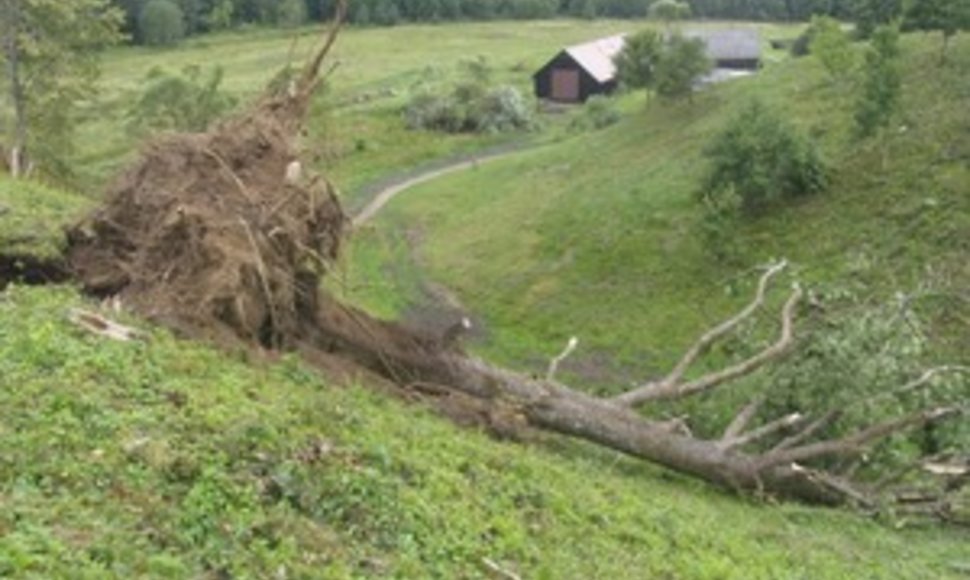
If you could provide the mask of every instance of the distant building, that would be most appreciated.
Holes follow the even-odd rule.
[[[753,29],[712,29],[710,30],[693,30],[685,32],[685,36],[702,40],[705,44],[708,57],[714,62],[716,69],[755,70],[761,67],[761,40],[758,31]]]
[[[542,99],[568,103],[584,102],[593,95],[610,93],[617,88],[616,71],[613,59],[622,49],[624,44],[624,37],[619,35],[565,48],[533,76],[536,95]]]
[[[617,35],[565,48],[537,72],[533,76],[536,97],[543,99],[566,103],[580,103],[597,94],[608,94],[617,88],[616,69],[613,58],[622,51],[626,35]],[[754,71],[761,67],[761,43],[758,31],[751,29],[713,29],[709,30],[692,30],[685,33],[687,37],[700,39],[705,43],[708,57],[713,61],[716,70],[708,82],[736,77],[732,71]]]

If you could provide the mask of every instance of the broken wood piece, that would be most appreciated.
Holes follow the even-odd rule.
[[[144,340],[148,337],[139,330],[109,320],[98,314],[79,309],[72,309],[68,316],[68,320],[86,331],[101,337],[124,342],[139,340]]]

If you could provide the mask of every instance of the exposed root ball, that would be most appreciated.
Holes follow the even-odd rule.
[[[300,319],[315,318],[319,282],[329,262],[337,256],[347,220],[330,185],[323,179],[294,179],[295,140],[305,103],[284,99],[266,101],[248,115],[226,123],[205,134],[175,136],[151,145],[133,168],[120,177],[108,193],[104,207],[70,231],[69,262],[87,291],[101,295],[120,294],[124,302],[143,314],[193,336],[221,339],[230,336],[271,346],[286,346],[299,335]]]

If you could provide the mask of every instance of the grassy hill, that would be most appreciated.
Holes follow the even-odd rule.
[[[943,71],[936,62],[939,38],[917,35],[904,38],[904,110],[883,140],[859,143],[851,137],[854,90],[831,83],[812,57],[769,66],[759,76],[706,90],[691,103],[642,105],[642,95],[627,96],[622,105],[632,108],[615,127],[584,134],[413,189],[390,203],[374,227],[358,233],[345,273],[346,296],[385,316],[398,316],[423,300],[420,281],[426,277],[447,287],[483,321],[488,336],[477,347],[490,357],[527,368],[537,369],[574,334],[585,344],[573,367],[590,378],[623,376],[600,370],[626,368],[642,376],[663,370],[701,330],[748,299],[755,276],[750,268],[783,256],[795,263],[798,278],[815,289],[857,294],[863,302],[887,301],[895,292],[912,292],[921,287],[962,294],[970,284],[970,117],[965,109],[970,88],[970,39],[962,36],[954,45],[951,65]],[[693,200],[705,167],[701,152],[725,123],[753,98],[761,99],[818,140],[835,171],[829,191],[740,223],[719,257],[703,244],[701,207]],[[921,311],[933,320],[938,345],[948,357],[965,360],[970,354],[966,302],[942,302]]]
[[[295,358],[215,351],[120,314],[120,321],[147,328],[146,342],[117,343],[91,337],[66,321],[71,307],[98,308],[69,287],[14,287],[0,293],[0,576],[20,578],[202,578],[495,577],[488,561],[527,578],[958,578],[967,570],[967,533],[951,529],[894,529],[847,512],[753,502],[597,448],[550,436],[524,444],[496,441],[362,385],[338,386]],[[556,141],[548,147],[410,192],[396,201],[373,229],[361,232],[343,277],[351,297],[393,314],[409,308],[426,272],[453,288],[487,322],[492,335],[482,348],[497,358],[526,365],[575,332],[601,352],[621,352],[621,363],[637,365],[641,344],[662,361],[710,318],[738,302],[750,276],[708,259],[692,233],[697,217],[689,196],[698,148],[731,112],[738,97],[757,93],[793,110],[809,126],[836,110],[840,116],[819,125],[830,155],[844,154],[861,168],[884,152],[856,148],[845,136],[846,97],[833,92],[809,62],[703,95],[695,106],[644,109],[637,98],[622,104],[630,113],[617,128]],[[966,94],[965,75],[942,87],[930,70],[930,42],[909,41],[908,100],[930,98],[889,150],[895,160],[908,151],[914,162],[854,178],[846,168],[833,192],[742,231],[742,263],[784,253],[800,262],[806,279],[836,278],[851,270],[853,283],[890,290],[917,275],[911,257],[943,262],[966,255],[966,116],[948,98]],[[548,45],[598,34],[614,24],[553,23],[409,27],[386,31],[353,31],[343,49],[383,46],[360,81],[348,81],[348,96],[383,84],[404,87],[436,50],[428,38],[422,59],[395,48],[425,33],[480,47],[513,43],[494,57],[510,77],[520,48],[534,61],[546,57]],[[406,134],[396,126],[391,100],[317,113],[314,131],[322,131],[328,118],[345,152],[331,160],[335,176],[350,190],[377,176],[461,147],[480,148],[489,141]],[[175,52],[119,51],[107,74],[119,96],[151,65],[181,57],[227,63],[230,86],[242,93],[269,76],[270,63],[284,63],[289,40],[276,33],[258,32],[200,40]],[[31,238],[19,251],[52,257],[63,242],[59,227],[91,203],[78,196],[23,182],[0,181],[0,254],[10,250],[13,239]],[[117,117],[89,123],[88,156],[97,181],[120,163],[133,138],[122,134]],[[858,261],[840,259],[852,240],[875,240]],[[945,152],[944,171],[932,170],[932,180],[912,168]],[[389,271],[410,282],[399,289],[383,284]],[[966,71],[969,54],[961,40],[955,65]],[[411,58],[391,76],[381,62]],[[965,282],[965,259],[946,271]],[[370,146],[357,153],[352,140],[363,131]],[[423,239],[417,264],[406,240]],[[807,243],[811,226],[834,225]],[[871,224],[858,218],[869,210],[881,217]],[[915,233],[903,238],[898,222]]]
[[[522,444],[496,442],[477,432],[462,430],[424,410],[361,388],[333,386],[292,356],[274,361],[218,352],[151,328],[148,342],[116,343],[88,336],[65,320],[69,307],[92,307],[68,288],[12,288],[0,296],[0,576],[19,578],[169,578],[203,577],[345,578],[349,577],[492,578],[484,559],[528,578],[957,578],[966,562],[966,535],[952,530],[895,530],[846,512],[754,504],[624,457],[556,439]]]

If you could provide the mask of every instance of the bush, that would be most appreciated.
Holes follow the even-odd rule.
[[[921,388],[902,388],[923,374],[930,344],[920,321],[902,296],[896,302],[874,307],[863,303],[850,292],[838,288],[816,294],[816,300],[825,303],[831,314],[819,316],[811,330],[804,335],[801,347],[787,360],[774,368],[766,379],[771,384],[772,394],[764,411],[768,417],[809,410],[839,410],[841,419],[828,428],[826,435],[831,437],[849,435],[849,426],[867,425],[893,419],[927,408],[959,404],[965,400],[970,385],[964,375],[942,373]],[[916,430],[890,438],[865,459],[866,467],[875,475],[911,461],[917,456],[967,448],[970,443],[970,424],[956,420],[951,422]]]
[[[488,87],[488,83],[493,71],[483,58],[462,62],[460,66],[467,79],[449,90],[425,86],[419,88],[404,109],[404,117],[408,128],[414,130],[432,130],[453,133],[469,132],[494,133],[533,129],[535,123],[531,106],[526,98],[516,88],[509,86]]]
[[[230,110],[235,104],[235,98],[223,93],[220,88],[223,77],[223,69],[216,67],[205,77],[198,66],[190,66],[183,70],[182,75],[173,75],[157,68],[151,70],[146,77],[147,88],[134,104],[129,112],[130,126],[135,130],[150,129],[158,130],[203,131],[213,121]]]
[[[575,130],[597,130],[605,128],[616,123],[620,120],[620,114],[616,107],[615,102],[610,98],[602,96],[594,96],[586,102],[581,112],[571,123],[571,128]]]
[[[148,45],[156,46],[175,45],[185,36],[185,25],[183,11],[178,5],[169,0],[151,0],[143,7],[138,19],[138,31],[141,42]]]
[[[828,170],[816,146],[800,134],[780,117],[756,100],[745,108],[716,138],[704,153],[711,163],[699,197],[714,211],[728,211],[738,208],[744,213],[753,214],[780,200],[811,194],[824,190],[827,185]]]

